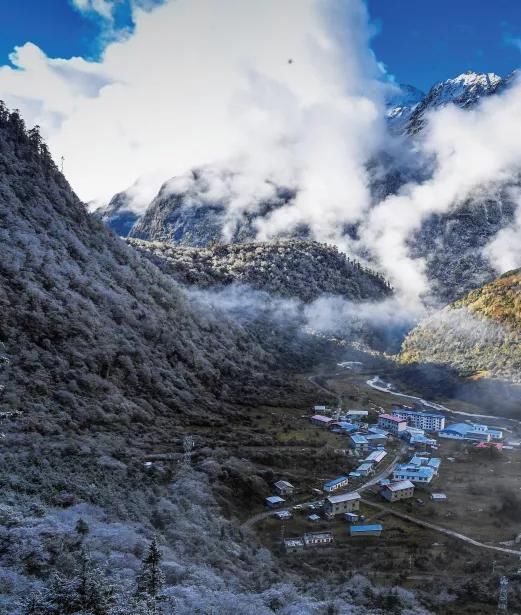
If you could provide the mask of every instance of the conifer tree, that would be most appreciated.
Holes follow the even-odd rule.
[[[163,586],[164,580],[163,574],[161,568],[162,555],[155,537],[150,544],[146,554],[143,559],[142,566],[142,570],[138,578],[137,586],[138,588],[138,593],[147,594],[156,600],[160,599],[161,590]]]

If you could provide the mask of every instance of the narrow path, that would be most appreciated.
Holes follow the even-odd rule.
[[[514,555],[521,557],[521,551],[483,543],[458,532],[440,526],[396,510],[390,507],[362,499],[363,503],[369,506],[420,526],[452,537],[477,547]]]
[[[306,379],[318,388],[330,395],[334,396],[337,400],[338,404],[340,401],[340,396],[334,391],[316,382],[316,378],[319,376],[310,376]]]

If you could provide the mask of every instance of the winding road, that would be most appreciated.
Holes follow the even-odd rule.
[[[392,389],[392,385],[383,381],[379,376],[375,376],[365,382],[367,385],[375,390],[403,398],[412,400],[419,403],[425,407],[439,411],[474,418],[480,418],[506,421],[510,421],[521,424],[520,420],[505,417],[472,413],[461,411],[451,409],[443,405],[428,401],[420,397],[401,393]]]
[[[393,508],[362,499],[363,503],[369,506],[422,527],[438,532],[457,539],[477,547],[514,555],[521,557],[521,551],[492,545],[478,541],[458,532],[443,527],[405,513],[400,512]]]

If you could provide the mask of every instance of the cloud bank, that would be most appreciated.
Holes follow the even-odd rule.
[[[384,98],[389,86],[369,45],[373,32],[363,0],[167,0],[158,6],[155,0],[131,1],[134,29],[107,43],[99,61],[51,58],[31,42],[13,50],[10,66],[0,67],[0,96],[9,106],[19,108],[29,125],[39,124],[57,162],[63,155],[65,174],[82,199],[105,204],[116,192],[130,188],[134,209],[144,209],[166,179],[178,176],[169,189],[176,191],[193,168],[214,168],[206,196],[226,202],[231,227],[239,216],[275,196],[278,185],[294,191],[296,197],[258,221],[258,238],[263,239],[306,225],[317,240],[331,242],[361,258],[368,258],[388,276],[402,297],[413,303],[428,289],[424,260],[411,258],[408,241],[430,215],[444,213],[479,190],[510,179],[520,168],[521,142],[514,128],[521,122],[521,87],[517,85],[469,110],[447,107],[432,114],[421,137],[413,143],[394,139],[386,132]],[[396,193],[380,201],[372,195],[368,168],[384,149],[400,161],[417,158],[432,170],[426,180],[411,179]],[[484,252],[499,269],[519,258],[516,243],[520,228],[517,222]],[[119,0],[73,0],[77,9],[110,23],[119,5]],[[344,233],[347,226],[359,225],[357,240]]]
[[[220,0],[170,0],[150,11],[133,4],[134,33],[108,44],[99,62],[87,62],[79,58],[53,60],[31,42],[16,49],[11,57],[12,65],[0,68],[0,96],[10,105],[19,108],[29,124],[40,124],[56,159],[64,155],[66,175],[82,199],[104,201],[137,181],[135,196],[146,203],[166,179],[206,163],[238,167],[251,190],[266,181],[304,185],[303,196],[311,214],[316,216],[309,200],[314,204],[328,182],[328,198],[341,214],[340,193],[345,196],[345,186],[337,175],[351,173],[354,210],[361,211],[368,205],[360,165],[378,140],[381,96],[377,79],[379,69],[368,47],[370,33],[365,6],[358,0],[325,2],[321,0]],[[117,3],[106,0],[74,0],[78,9],[110,19]]]

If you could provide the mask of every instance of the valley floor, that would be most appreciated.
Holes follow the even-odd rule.
[[[385,526],[381,537],[350,537],[344,520],[312,522],[308,520],[309,511],[306,506],[294,511],[292,519],[280,521],[258,503],[243,509],[244,527],[254,530],[264,545],[277,555],[285,568],[315,580],[326,574],[328,578],[340,573],[362,573],[378,583],[394,583],[433,595],[448,595],[446,604],[430,608],[439,613],[494,613],[499,575],[509,576],[512,594],[520,594],[521,545],[516,539],[521,530],[521,449],[515,446],[502,452],[475,449],[472,445],[440,439],[437,454],[443,460],[439,475],[429,487],[418,487],[414,499],[388,504],[379,496],[375,480],[361,479],[350,483],[349,491],[363,487],[361,511],[369,522],[380,522]],[[324,481],[349,472],[361,461],[347,450],[347,436],[335,434],[309,424],[309,408],[291,411],[281,408],[257,416],[258,426],[274,434],[275,446],[252,454],[255,463],[270,465],[276,479],[287,479],[298,488],[290,506],[322,499],[318,492]],[[324,368],[319,374],[302,374],[302,382],[316,385],[316,404],[341,402],[343,409],[356,408],[368,410],[371,423],[378,412],[389,409],[401,400],[383,386],[373,387],[377,373],[383,381],[393,380],[393,370],[375,371],[377,367],[351,363],[342,368],[336,364]],[[445,406],[448,422],[472,420],[498,426],[506,431],[506,440],[521,441],[521,422],[511,418],[492,418],[492,413],[470,403],[454,399],[433,402]],[[296,556],[282,552],[282,539],[322,530],[332,532],[335,539],[334,547],[306,551]],[[408,453],[396,440],[387,450],[391,449],[387,467],[378,469],[378,479],[390,472],[393,463]],[[443,492],[448,496],[445,502],[435,503],[430,500],[430,492]],[[403,388],[407,394],[418,395],[414,390]]]

